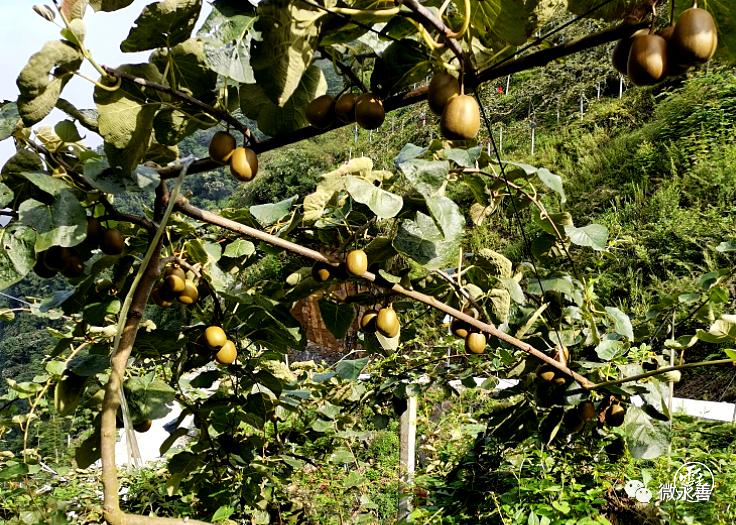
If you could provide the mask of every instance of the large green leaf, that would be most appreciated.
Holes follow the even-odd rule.
[[[30,126],[42,120],[54,107],[62,90],[73,74],[81,65],[83,57],[79,50],[68,42],[57,40],[47,42],[40,51],[32,55],[25,66],[21,71],[16,81],[20,94],[18,100],[18,111],[25,125]]]
[[[298,195],[296,195],[275,203],[270,203],[252,206],[249,209],[250,212],[262,226],[269,226],[289,215],[294,204],[298,199]]]
[[[533,12],[540,0],[485,0],[483,1],[471,2],[471,24],[473,33],[487,46],[497,50],[507,44],[518,45],[525,43],[536,27],[536,19]],[[455,2],[461,17],[465,16],[465,2]]]
[[[92,186],[101,191],[114,194],[130,192],[153,191],[159,183],[160,179],[158,172],[153,168],[140,165],[133,171],[123,171],[119,168],[112,168],[105,157],[93,157],[84,163],[84,176]]]
[[[371,91],[384,98],[426,78],[430,70],[430,62],[425,48],[415,40],[407,38],[392,43],[376,61],[370,79]]]
[[[614,322],[614,329],[617,333],[627,337],[630,341],[634,340],[633,326],[628,315],[623,312],[619,309],[614,307],[606,307],[605,311]]]
[[[357,157],[329,173],[322,175],[315,191],[304,198],[303,205],[305,222],[312,222],[319,219],[328,205],[335,202],[335,198],[345,187],[346,175],[355,174],[365,178],[371,173],[373,167],[373,163],[371,159],[366,157]]]
[[[139,17],[135,20],[135,25],[130,31],[127,38],[121,43],[120,48],[123,52],[137,52],[162,47],[172,47],[188,39],[191,34],[201,9],[201,0],[163,0],[163,1],[146,6]]]
[[[111,91],[95,87],[94,98],[98,112],[98,121],[99,131],[105,141],[105,152],[111,166],[117,166],[129,173],[142,159],[150,143],[154,117],[160,105],[157,99],[150,97],[141,86],[125,79],[119,89]],[[153,64],[120,65],[120,70],[148,80],[160,82],[162,78],[157,68]]]
[[[9,226],[0,230],[0,266],[0,291],[17,282],[30,272],[35,262],[35,231],[25,226],[19,225],[17,226]]]
[[[77,199],[70,190],[61,190],[50,206],[33,199],[22,202],[18,210],[20,222],[36,231],[35,248],[37,252],[45,251],[52,246],[63,246],[68,247],[75,246],[83,241],[86,237],[87,220],[85,212]]]
[[[260,84],[243,84],[240,88],[240,103],[243,113],[250,118],[257,120],[258,128],[264,133],[271,136],[277,136],[307,126],[308,122],[305,115],[305,109],[309,101],[327,92],[327,84],[323,72],[316,66],[310,66],[301,78],[301,81],[288,100],[281,106],[272,102],[265,85]]]
[[[395,217],[399,212],[403,205],[403,200],[401,196],[395,194],[382,189],[362,178],[351,176],[346,177],[346,189],[353,199],[368,206],[379,219],[385,219]]]
[[[14,194],[12,190],[8,186],[1,182],[0,183],[0,208],[4,207],[12,202]]]
[[[320,28],[320,19],[326,14],[322,10],[310,7],[307,2],[292,2],[288,0],[273,0],[266,2],[261,2],[258,7],[258,18],[254,27],[260,34],[260,39],[253,41],[251,49],[251,62],[256,82],[272,102],[281,107],[285,106],[302,82],[302,77],[310,66],[318,40]]]
[[[608,238],[608,231],[606,227],[599,224],[590,224],[580,228],[565,225],[564,230],[574,244],[590,247],[597,251],[601,251],[606,250]]]
[[[169,49],[160,49],[153,53],[150,60],[161,71],[166,70],[166,65],[170,62],[169,73],[167,79],[169,84],[176,85],[179,89],[190,93],[195,98],[208,103],[214,102],[215,96],[215,90],[217,78],[217,73],[211,70],[207,65],[205,57],[203,40],[196,38],[190,38]]]
[[[320,310],[321,316],[327,328],[337,339],[341,339],[345,337],[356,316],[356,312],[354,306],[350,304],[339,304],[322,298],[318,303]]]
[[[429,269],[437,269],[449,267],[456,261],[461,239],[460,236],[447,239],[431,217],[420,212],[417,212],[414,220],[407,219],[401,222],[393,244],[397,251],[411,258]]]
[[[633,405],[629,405],[626,412],[625,422],[623,427],[625,432],[629,451],[634,458],[643,459],[653,459],[667,453],[669,446],[669,424],[655,420],[650,417],[641,409]]]
[[[158,380],[152,372],[145,376],[139,377],[132,377],[125,382],[125,388],[129,403],[137,405],[139,412],[143,417],[153,419],[162,417],[169,413],[171,407],[169,406],[173,401],[175,397],[175,390],[166,383],[159,379]]]
[[[251,29],[256,20],[254,7],[241,2],[236,6],[227,2],[215,2],[211,12],[197,35],[203,40],[205,59],[208,67],[218,74],[231,79],[239,83],[256,83],[250,63],[250,47],[252,39]]]
[[[0,141],[4,140],[11,136],[18,126],[20,122],[20,117],[17,105],[15,102],[5,102],[0,108]]]

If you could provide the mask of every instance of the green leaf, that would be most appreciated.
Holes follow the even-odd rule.
[[[252,39],[252,33],[251,29],[256,20],[254,7],[241,4],[236,6],[223,2],[215,2],[212,6],[212,11],[197,34],[203,40],[205,60],[209,68],[218,74],[231,79],[239,83],[257,83],[250,64],[250,50]]]
[[[554,174],[545,168],[539,168],[536,173],[541,182],[546,186],[559,195],[561,203],[566,203],[566,197],[563,186],[562,179],[559,175]]]
[[[133,3],[134,0],[89,0],[89,5],[96,11],[112,12],[126,7]]]
[[[188,436],[188,428],[178,428],[170,433],[167,437],[161,444],[159,448],[159,454],[163,456],[174,444],[180,437]]]
[[[345,337],[356,316],[355,308],[351,303],[350,305],[334,303],[325,299],[320,299],[318,303],[323,321],[330,332],[334,335],[336,339],[341,339]]]
[[[261,2],[258,7],[258,17],[254,27],[255,31],[260,33],[260,39],[254,40],[251,47],[251,64],[257,84],[264,92],[272,103],[280,107],[284,107],[304,81],[302,77],[310,67],[319,36],[320,20],[326,13],[303,2],[291,2],[287,0],[273,0],[268,2]]]
[[[627,315],[619,309],[614,307],[606,307],[605,310],[608,315],[614,322],[614,329],[617,333],[627,337],[632,343],[634,339],[633,328],[629,316]]]
[[[154,419],[165,416],[170,410],[170,403],[175,399],[175,390],[160,379],[156,379],[153,373],[140,377],[131,377],[125,383],[126,392],[128,393],[128,399],[130,404],[135,404],[139,407],[139,411],[143,417]]]
[[[237,258],[252,255],[255,251],[255,245],[251,242],[244,239],[237,239],[226,246],[222,256],[233,258]]]
[[[82,140],[82,138],[73,122],[69,120],[62,120],[57,123],[54,128],[55,133],[57,134],[62,141],[72,143]]]
[[[376,60],[370,79],[371,91],[384,98],[413,84],[423,81],[426,77],[430,70],[430,63],[426,48],[416,40],[410,38],[406,38],[391,43],[386,49]]]
[[[18,227],[0,229],[0,265],[0,290],[3,290],[20,280],[31,271],[35,263],[35,252],[34,247],[36,235],[32,229],[24,226],[16,226]]]
[[[279,221],[288,215],[289,215],[294,204],[299,199],[298,194],[276,203],[272,203],[250,206],[249,211],[263,227],[269,226]]]
[[[211,70],[206,63],[203,40],[195,38],[190,38],[169,49],[160,49],[152,54],[150,61],[157,66],[160,71],[164,71],[168,62],[176,64],[175,71],[170,71],[170,83],[176,82],[178,89],[188,92],[195,98],[207,103],[214,102],[217,77],[217,73]]]
[[[655,420],[650,417],[641,409],[633,405],[627,407],[625,420],[623,428],[625,432],[629,451],[634,458],[641,459],[653,459],[668,453],[669,441],[668,423]]]
[[[575,15],[583,15],[587,13],[589,17],[615,21],[620,21],[626,14],[630,14],[637,7],[641,5],[641,0],[613,0],[609,2],[603,3],[596,0],[567,0],[568,6],[568,10]]]
[[[439,269],[451,266],[456,259],[461,243],[461,234],[446,239],[431,217],[418,211],[414,220],[408,219],[401,222],[396,236],[393,241],[393,245],[396,250],[411,258],[429,269]]]
[[[399,213],[403,205],[403,201],[402,197],[378,187],[364,179],[353,176],[348,176],[345,181],[346,189],[354,200],[368,206],[379,219],[386,219],[394,217]]]
[[[0,481],[7,481],[27,475],[29,471],[28,466],[24,463],[13,462],[9,462],[4,465],[2,469],[0,469]]]
[[[12,190],[8,186],[1,182],[0,183],[0,209],[6,206],[13,201],[14,194]]]
[[[479,146],[476,146],[468,149],[452,148],[444,150],[444,155],[446,159],[451,161],[458,165],[458,166],[470,168],[474,167],[476,162],[479,160],[483,149]]]
[[[210,521],[217,523],[218,522],[223,522],[227,520],[235,513],[235,508],[229,505],[223,505],[216,510],[212,517]]]
[[[525,304],[525,297],[522,289],[519,283],[515,279],[511,278],[501,278],[500,281],[504,287],[509,293],[511,298],[518,304]]]
[[[335,368],[337,376],[345,380],[357,380],[361,372],[369,362],[369,358],[365,357],[357,360],[343,360],[338,362]]]
[[[40,51],[31,56],[27,64],[21,71],[16,82],[20,93],[18,100],[18,111],[25,125],[30,126],[42,120],[54,107],[62,90],[73,74],[81,65],[83,58],[79,50],[71,44],[57,40],[46,43]]]
[[[53,177],[46,173],[32,171],[34,172],[24,172],[20,174],[39,189],[51,195],[56,196],[60,195],[64,191],[70,191],[70,186],[61,180],[61,179]]]
[[[0,141],[7,139],[14,133],[20,123],[20,117],[17,104],[14,102],[5,102],[0,108]]]
[[[717,251],[723,253],[727,252],[736,251],[736,240],[732,240],[730,241],[724,241],[719,244],[716,248]]]
[[[513,0],[486,0],[472,3],[471,18],[470,22],[474,33],[486,46],[499,51],[507,44],[516,45],[524,44],[534,31],[536,27],[536,18],[533,13],[537,5],[537,1]],[[465,2],[456,2],[455,4],[459,12],[458,17],[465,16]]]
[[[135,21],[135,25],[130,31],[126,39],[121,43],[120,48],[122,52],[132,52],[143,51],[161,47],[172,47],[188,39],[192,32],[201,9],[201,0],[163,0],[163,1],[146,6]]]
[[[87,378],[70,372],[66,372],[55,385],[54,396],[54,406],[61,416],[66,416],[72,414],[80,402],[85,389]]]
[[[35,247],[37,252],[45,251],[52,246],[72,247],[82,242],[86,237],[87,220],[85,211],[73,193],[68,190],[63,190],[57,195],[52,204],[48,206],[34,199],[27,200],[21,204],[18,210],[20,222],[33,229],[37,232]]]
[[[606,249],[608,240],[608,229],[604,226],[597,224],[590,224],[580,228],[572,226],[565,226],[564,230],[572,242],[577,245],[591,247],[597,251],[602,251]]]
[[[132,192],[154,191],[160,181],[160,177],[156,169],[140,165],[131,171],[124,171],[120,168],[110,166],[106,158],[102,157],[92,157],[84,163],[84,176],[92,186],[106,193],[117,194]]]
[[[418,159],[412,159],[398,164],[399,168],[414,188],[427,199],[443,194],[444,185],[447,181],[449,170],[449,161],[441,161]]]
[[[84,469],[90,466],[100,458],[100,446],[101,436],[100,432],[99,421],[95,421],[95,431],[81,443],[75,450],[75,459],[78,468]]]
[[[595,348],[596,353],[599,358],[604,361],[610,361],[623,354],[626,348],[623,342],[619,340],[605,338]]]

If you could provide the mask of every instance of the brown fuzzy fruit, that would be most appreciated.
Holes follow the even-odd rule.
[[[161,287],[157,287],[152,290],[151,296],[155,304],[163,308],[167,308],[173,305],[173,299],[164,296]]]
[[[657,31],[656,34],[664,38],[667,43],[667,69],[668,67],[667,75],[671,77],[675,77],[685,73],[689,69],[690,65],[688,64],[682,64],[678,63],[679,59],[674,49],[674,47],[671,43],[671,39],[674,33],[675,25],[671,26],[668,26]]]
[[[431,111],[437,115],[441,115],[447,102],[453,97],[460,94],[460,86],[458,80],[453,76],[445,71],[434,75],[428,87],[428,101]]]
[[[691,8],[684,11],[678,19],[670,42],[673,47],[673,53],[679,64],[694,64],[707,62],[712,57],[716,50],[718,42],[717,30],[712,16],[708,11],[698,8]]]
[[[165,277],[173,276],[177,276],[183,280],[187,279],[186,278],[186,273],[181,267],[177,266],[167,266],[163,273]]]
[[[597,416],[597,412],[594,403],[590,401],[582,401],[578,406],[578,411],[580,415],[584,421],[589,421],[595,419]]]
[[[125,244],[123,237],[119,230],[115,229],[106,229],[103,233],[100,242],[100,248],[103,253],[107,255],[120,255],[123,251]]]
[[[389,307],[381,308],[378,312],[376,320],[376,328],[379,333],[388,338],[392,338],[398,335],[400,328],[400,324],[396,313],[390,305]]]
[[[484,353],[487,342],[485,334],[477,332],[473,332],[468,334],[465,340],[465,347],[466,351],[476,354],[480,354]]]
[[[234,363],[237,357],[237,351],[235,345],[231,340],[227,340],[217,352],[215,355],[215,359],[218,363],[222,364],[227,365]]]
[[[368,259],[366,253],[362,250],[358,250],[353,250],[349,252],[346,258],[346,265],[347,269],[352,275],[361,276],[368,270]]]
[[[537,369],[536,373],[537,377],[544,381],[551,382],[555,379],[556,374],[554,368],[549,365],[542,365]]]
[[[633,38],[640,35],[644,35],[650,32],[646,29],[640,29],[630,36],[622,39],[615,46],[612,53],[612,64],[617,71],[623,75],[628,75],[628,59]]]
[[[238,147],[233,152],[230,158],[230,168],[232,176],[240,181],[247,182],[253,179],[256,175],[258,171],[258,162],[257,155],[251,149],[243,147]]]
[[[335,121],[335,102],[332,96],[325,94],[314,99],[308,104],[305,111],[305,115],[309,123],[313,126],[319,129],[324,129],[330,126]]]
[[[362,316],[360,320],[360,325],[361,329],[367,332],[376,332],[376,322],[378,314],[378,311],[374,309],[368,309]]]
[[[204,332],[204,341],[210,348],[214,349],[218,349],[222,347],[228,341],[227,336],[225,332],[221,327],[212,325],[206,328]]]
[[[84,273],[84,262],[80,256],[76,253],[72,252],[65,260],[65,265],[61,272],[65,277],[70,278],[76,278],[82,276]]]
[[[624,421],[625,417],[625,411],[624,407],[619,404],[613,404],[607,408],[605,412],[605,421],[606,425],[613,427],[617,427],[622,425]]]
[[[209,145],[209,157],[216,162],[223,164],[227,162],[230,158],[237,146],[236,139],[230,133],[223,131],[217,131],[212,138]]]
[[[90,243],[99,244],[103,234],[104,228],[98,219],[94,217],[89,217],[87,223],[87,239]]]
[[[458,337],[465,339],[470,332],[470,325],[464,321],[457,319],[453,319],[450,324],[450,329],[453,334]]]
[[[44,254],[42,253],[37,261],[34,265],[33,270],[36,275],[44,279],[52,278],[57,274],[56,270],[49,269],[43,262],[43,258]]]
[[[355,122],[356,118],[355,113],[355,108],[358,97],[351,93],[344,93],[336,100],[334,109],[337,119],[345,123],[350,123]]]
[[[360,96],[356,101],[355,110],[356,121],[361,128],[370,130],[379,128],[383,123],[385,119],[385,113],[381,99],[372,94],[368,93]]]
[[[143,433],[147,432],[151,428],[152,424],[152,420],[150,419],[145,419],[133,425],[133,427],[136,432]]]
[[[635,85],[640,86],[653,85],[664,79],[667,73],[667,45],[666,41],[663,37],[653,34],[634,36],[629,55],[627,71],[630,79]]]
[[[179,293],[185,290],[186,284],[186,280],[178,275],[171,274],[167,276],[164,281],[166,288],[170,291],[174,293]]]
[[[442,113],[440,124],[442,135],[446,138],[452,140],[470,140],[476,137],[480,128],[480,109],[474,97],[467,95],[457,95],[448,101]]]
[[[325,282],[331,278],[332,274],[332,267],[326,263],[318,262],[312,266],[311,274],[314,279],[318,282]]]
[[[196,286],[192,281],[186,280],[185,283],[185,289],[179,294],[178,299],[181,303],[188,305],[193,304],[197,300],[199,295],[198,290]]]
[[[565,412],[563,417],[563,421],[564,429],[566,433],[570,434],[578,432],[583,429],[585,422],[578,411],[572,409]]]

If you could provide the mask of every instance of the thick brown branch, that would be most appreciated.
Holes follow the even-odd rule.
[[[226,122],[234,128],[241,132],[250,144],[257,142],[250,129],[236,119],[228,112],[209,105],[183,92],[162,84],[157,83],[107,66],[102,66],[105,72],[114,77],[131,81],[139,85],[153,89],[173,96],[200,109],[206,113],[219,120]]]
[[[387,287],[394,293],[413,299],[468,323],[476,328],[509,344],[527,353],[548,364],[578,382],[586,389],[593,385],[589,380],[547,355],[528,344],[499,330],[495,326],[480,321],[442,302],[431,296],[394,284]],[[329,264],[336,265],[319,252],[223,217],[211,212],[196,207],[181,199],[175,207],[185,214],[195,219],[228,229],[313,260]],[[370,272],[366,272],[360,277],[371,282],[376,282],[376,275]]]

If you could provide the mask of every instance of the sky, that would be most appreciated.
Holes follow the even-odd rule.
[[[0,76],[0,100],[16,100],[18,92],[15,80],[30,56],[41,48],[46,41],[60,38],[59,27],[41,17],[33,11],[32,6],[43,1],[21,0],[0,0],[0,20],[5,21],[0,36],[0,67],[4,74]],[[95,60],[100,64],[114,67],[124,63],[146,62],[149,53],[122,53],[118,46],[127,36],[129,29],[144,7],[153,2],[149,0],[135,0],[129,7],[110,13],[95,12],[89,7],[84,20],[86,31],[85,43]],[[75,76],[65,87],[62,96],[81,109],[94,107],[92,96],[93,87],[90,82]],[[0,142],[0,167],[14,153],[15,149],[12,139]],[[54,110],[40,125],[51,125],[67,117],[64,113]],[[87,145],[96,146],[101,142],[97,136],[77,125],[81,135],[93,140],[84,141]],[[99,75],[86,61],[80,70],[84,75],[96,79]],[[210,10],[208,2],[204,2],[205,6],[197,28]],[[57,23],[61,22],[57,14]]]

